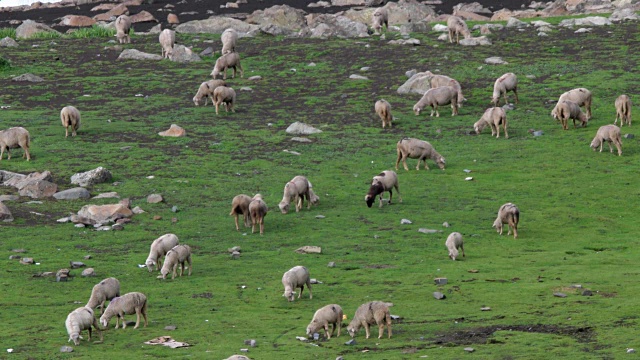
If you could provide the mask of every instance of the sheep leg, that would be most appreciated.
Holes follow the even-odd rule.
[[[379,208],[382,208],[383,202],[383,197],[382,192],[379,197]]]
[[[515,102],[517,105],[519,101],[517,93],[517,88],[514,88],[513,90],[515,98]]]
[[[239,231],[238,215],[239,214],[236,214],[234,215],[235,219],[235,226],[237,231]]]
[[[504,96],[505,104],[508,104],[507,92],[505,89]]]
[[[189,255],[187,259],[188,265],[189,266],[189,270],[188,274],[190,277],[192,270],[192,262],[191,255]]]
[[[505,135],[505,138],[508,139],[507,127],[506,118],[503,123],[503,127]]]
[[[30,161],[30,154],[27,146],[22,146],[22,147],[24,151],[23,158],[25,158],[26,156],[27,161]]]
[[[402,198],[399,190],[399,186],[400,185],[396,184],[394,186],[398,194],[400,204],[401,202],[402,204]],[[426,160],[425,163],[426,165]],[[391,191],[390,192],[391,194]]]
[[[144,327],[147,327],[148,323],[147,314],[147,305],[146,300],[141,309],[141,312],[144,318]]]
[[[228,69],[225,65],[224,70],[224,74],[223,79],[226,80],[227,76],[227,69]]]
[[[300,286],[301,290],[299,294],[298,299],[300,299],[302,294],[304,290],[304,285],[302,285]]]
[[[141,308],[136,307],[135,312],[136,310],[136,323],[134,327],[134,329],[137,329],[139,327],[140,319]]]
[[[312,296],[311,283],[309,278],[306,283],[310,296],[310,299],[312,299]]]
[[[614,143],[618,151],[618,155],[621,156],[622,152],[621,147],[621,142],[618,140],[616,140],[615,143]]]
[[[177,272],[178,263],[177,263],[175,264],[174,265],[172,271],[172,280],[175,279]]]
[[[434,108],[436,115],[436,117],[439,117],[438,106],[439,105],[435,105]]]
[[[370,331],[368,322],[364,321],[362,323],[364,326],[366,335],[366,339],[368,339],[370,336]]]
[[[264,231],[264,218],[263,216],[259,218],[260,226],[260,234],[263,235]]]
[[[126,322],[124,318],[124,313],[120,314],[117,314],[116,317],[116,329],[118,329],[119,325],[120,318],[122,318],[122,328],[125,329],[126,327]]]
[[[328,340],[329,338],[330,340],[332,333],[329,332],[329,330],[328,323],[325,323],[323,327],[325,332],[325,336]],[[335,326],[334,329],[332,330],[335,330]]]
[[[213,101],[215,102],[216,114],[217,116],[219,112],[219,107],[220,103],[217,101]]]
[[[100,330],[99,324],[97,319],[95,317],[93,320],[93,326],[96,330],[99,336],[101,342],[102,340],[103,342],[103,335],[101,331]]]
[[[341,329],[342,318],[340,316],[337,321],[334,325],[334,331],[337,326],[337,337],[341,336],[340,335]]]

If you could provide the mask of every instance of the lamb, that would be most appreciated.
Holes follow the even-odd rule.
[[[399,162],[402,160],[405,170],[409,171],[406,161],[407,158],[418,159],[418,163],[415,170],[419,170],[421,161],[424,161],[424,168],[429,170],[426,160],[428,157],[435,162],[441,170],[445,170],[445,158],[438,153],[429,142],[412,138],[402,138],[397,144],[397,153],[396,170],[398,170]]]
[[[495,81],[493,93],[492,97],[492,101],[495,107],[499,106],[500,98],[501,95],[504,94],[505,103],[508,103],[507,96],[507,91],[513,91],[515,98],[515,103],[518,104],[517,85],[517,76],[513,73],[505,73]]]
[[[232,28],[228,28],[223,32],[221,36],[221,40],[223,45],[221,52],[223,55],[229,53],[235,52],[235,47],[237,42],[238,34],[236,30]]]
[[[599,128],[596,135],[592,141],[590,146],[595,152],[598,145],[600,148],[600,152],[602,152],[603,142],[607,141],[611,152],[613,152],[612,143],[615,145],[618,151],[618,155],[621,156],[622,155],[622,151],[621,147],[622,145],[621,141],[620,128],[615,125],[606,125]]]
[[[135,313],[137,317],[136,323],[134,329],[139,328],[140,318],[141,314],[144,318],[144,327],[147,327],[148,323],[147,314],[147,298],[143,293],[137,292],[131,292],[119,297],[117,297],[111,300],[104,314],[100,317],[100,322],[104,328],[106,328],[111,318],[116,316],[116,324],[115,328],[118,329],[120,319],[122,319],[122,329],[126,329],[126,322],[123,315],[129,315]]]
[[[296,212],[303,208],[302,207],[305,197],[308,203],[307,209],[310,209],[312,204],[316,204],[320,198],[311,192],[312,185],[305,176],[296,176],[284,186],[283,200],[279,204],[280,209],[283,214],[287,214],[288,212],[291,201],[294,201]]]
[[[92,327],[95,328],[99,335],[101,341],[103,341],[103,337],[97,320],[94,316],[94,312],[91,308],[84,306],[76,309],[69,314],[66,319],[65,324],[69,337],[69,341],[73,341],[74,345],[78,346],[82,338],[79,333],[83,330],[88,330],[89,335],[88,340],[91,341]]]
[[[62,109],[60,115],[63,127],[65,128],[65,138],[68,137],[69,128],[71,128],[72,134],[75,138],[77,130],[80,126],[80,122],[81,118],[80,113],[75,107],[71,106],[67,106]]]
[[[365,328],[367,340],[370,336],[369,325],[377,324],[379,328],[379,334],[378,338],[381,339],[384,332],[384,325],[386,324],[388,332],[388,338],[391,338],[392,333],[391,326],[391,318],[389,308],[392,304],[379,301],[373,301],[361,305],[357,310],[347,329],[351,337],[355,337],[355,334],[359,331],[361,327]]]
[[[99,304],[101,308],[101,314],[103,314],[105,309],[105,303],[108,299],[110,301],[114,298],[120,296],[120,284],[118,280],[114,277],[110,277],[103,280],[99,283],[95,285],[92,289],[91,295],[89,300],[85,306],[91,309],[95,309]]]
[[[413,110],[415,115],[419,115],[422,110],[427,106],[431,106],[432,110],[430,116],[433,116],[435,110],[436,117],[439,117],[438,106],[451,104],[452,110],[452,117],[458,114],[458,89],[455,88],[453,82],[450,82],[450,86],[443,86],[436,88],[429,89],[418,102],[414,105]]]
[[[461,104],[465,99],[462,93],[460,83],[456,80],[448,76],[444,75],[436,75],[429,71],[424,72],[425,76],[426,74],[431,89],[443,86],[451,86],[455,88],[458,92],[458,106],[461,106]]]
[[[574,128],[576,128],[576,119],[581,121],[583,127],[586,127],[588,120],[587,116],[582,112],[579,106],[575,103],[571,101],[567,100],[560,102],[556,105],[558,117],[564,130],[568,130],[568,120],[573,119]]]
[[[388,13],[387,9],[383,8],[377,8],[374,12],[372,16],[372,28],[374,29],[374,33],[379,35],[382,31],[383,24],[388,30]]]
[[[30,134],[25,128],[21,127],[14,127],[6,130],[0,131],[0,162],[6,149],[8,156],[7,160],[10,160],[11,156],[10,149],[21,147],[24,151],[23,157],[26,157],[27,161],[30,161],[30,155],[29,151],[30,141]]]
[[[342,318],[343,320],[343,310],[338,304],[331,304],[323,307],[316,311],[311,321],[306,329],[307,336],[311,336],[323,328],[327,339],[331,338],[337,327],[337,336],[340,337]],[[329,324],[333,325],[331,333],[329,333]]]
[[[496,230],[501,236],[503,229],[503,224],[506,223],[508,224],[508,235],[510,235],[513,228],[514,238],[517,238],[517,228],[519,220],[519,215],[520,215],[518,207],[512,203],[504,203],[499,209],[497,218],[494,222],[492,227],[496,228]]]
[[[283,274],[282,281],[283,286],[284,284],[284,291],[283,296],[287,298],[289,302],[294,301],[294,289],[300,288],[301,290],[298,296],[299,300],[304,289],[304,285],[306,284],[310,295],[310,299],[312,299],[312,294],[310,278],[309,272],[307,268],[303,266],[295,266]]]
[[[159,42],[162,48],[161,50],[161,54],[164,58],[168,58],[171,56],[175,42],[175,31],[168,29],[164,29],[159,36]]]
[[[368,207],[372,207],[372,205],[378,195],[380,200],[379,202],[379,206],[381,209],[383,202],[382,196],[385,191],[387,191],[390,193],[390,197],[388,203],[391,204],[392,196],[392,189],[395,188],[398,193],[400,204],[402,200],[400,193],[397,175],[394,171],[385,170],[378,175],[374,176],[369,190],[365,198]]]
[[[261,194],[256,194],[252,199],[249,205],[249,212],[252,224],[252,233],[256,232],[255,231],[255,226],[259,225],[260,234],[263,235],[264,231],[264,218],[267,214],[268,208],[266,204],[263,200]]]
[[[215,106],[216,110],[216,114],[217,116],[220,104],[224,104],[225,112],[231,111],[235,113],[234,105],[236,101],[236,94],[235,90],[230,87],[224,86],[219,86],[214,89],[212,101]]]
[[[182,276],[185,268],[185,262],[188,263],[189,271],[188,275],[190,276],[192,271],[192,267],[191,248],[187,245],[177,245],[167,252],[164,263],[161,270],[161,275],[158,276],[158,278],[166,279],[166,276],[172,271],[172,280],[175,279],[178,266],[180,264],[180,276]]]
[[[449,256],[454,262],[459,254],[458,248],[462,251],[463,258],[465,256],[462,235],[458,232],[452,232],[448,237],[445,244],[449,252]]]
[[[155,265],[156,271],[159,270],[162,263],[162,257],[166,255],[168,251],[175,247],[179,242],[178,238],[175,234],[169,233],[161,236],[152,242],[150,247],[150,251],[148,257],[145,262],[149,272],[152,272]]]
[[[115,22],[116,34],[117,40],[118,38],[119,43],[130,43],[131,41],[129,33],[131,28],[131,19],[126,15],[119,15]]]
[[[450,16],[447,18],[447,22],[448,34],[450,43],[453,43],[453,36],[456,35],[456,43],[459,43],[459,35],[462,34],[465,39],[472,37],[465,21],[460,18],[456,16]]]
[[[474,129],[476,134],[480,134],[484,128],[488,125],[491,127],[492,135],[496,135],[496,138],[499,138],[499,126],[502,125],[504,130],[505,136],[508,140],[507,124],[506,113],[504,109],[500,107],[494,107],[486,110],[481,118],[474,125]]]
[[[223,80],[209,80],[209,81],[201,83],[197,92],[193,99],[194,104],[198,107],[201,103],[202,98],[205,98],[205,102],[204,107],[208,104],[209,97],[212,101],[212,106],[214,106],[213,98],[213,94],[215,89],[220,86],[227,86],[227,83]]]
[[[226,80],[227,76],[227,68],[233,68],[233,79],[236,75],[236,68],[240,69],[241,79],[243,76],[243,71],[238,53],[234,52],[230,52],[221,56],[217,59],[211,74],[214,80],[220,73],[223,73],[223,79]]]
[[[618,97],[615,101],[616,114],[616,118],[613,124],[616,124],[619,117],[621,122],[621,128],[626,123],[631,127],[631,113],[632,105],[629,96],[623,94]]]
[[[238,220],[239,215],[243,215],[244,223],[245,227],[251,226],[249,214],[249,205],[251,202],[252,198],[247,195],[243,194],[239,194],[233,198],[232,203],[232,207],[231,211],[229,215],[234,216],[235,218],[235,222],[236,230],[239,231],[239,227]]]
[[[391,112],[391,106],[389,102],[383,99],[381,99],[376,102],[374,107],[376,112],[382,121],[382,126],[384,129],[387,124],[391,127],[393,118]]]
[[[554,119],[559,120],[558,111],[558,105],[563,101],[571,101],[575,103],[579,106],[585,106],[587,119],[591,119],[591,112],[592,94],[588,89],[584,88],[578,88],[571,90],[564,93],[560,96],[558,102],[552,111],[551,114]]]

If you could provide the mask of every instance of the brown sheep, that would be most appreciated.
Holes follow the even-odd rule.
[[[577,104],[571,101],[565,101],[560,102],[556,105],[558,118],[559,119],[564,130],[568,130],[568,120],[571,119],[573,120],[574,128],[576,128],[576,120],[578,120],[582,123],[582,127],[586,127],[588,120],[587,116],[585,115]]]
[[[621,128],[626,123],[631,127],[631,113],[632,105],[629,96],[623,94],[618,97],[615,101],[616,114],[616,118],[613,124],[616,124],[619,118],[621,122]]]
[[[235,113],[234,107],[236,100],[236,93],[234,89],[230,87],[224,86],[219,86],[214,89],[213,94],[213,99],[212,99],[216,109],[216,115],[218,114],[219,106],[224,103],[225,111],[226,113],[230,110]]]
[[[500,107],[494,107],[486,110],[481,118],[474,125],[474,129],[476,134],[480,134],[487,124],[491,127],[492,135],[496,135],[496,138],[499,138],[499,126],[502,125],[504,130],[505,136],[508,140],[507,125],[506,112]]]
[[[426,160],[428,157],[435,162],[440,169],[444,170],[445,166],[445,160],[433,147],[429,142],[411,138],[402,138],[397,144],[397,153],[396,170],[398,170],[399,161],[403,161],[404,169],[408,171],[408,167],[406,163],[406,158],[418,159],[418,163],[415,170],[419,170],[421,161],[424,161],[424,169],[429,170]]]
[[[22,127],[14,127],[6,130],[0,131],[0,162],[2,159],[3,155],[6,149],[8,156],[7,160],[10,160],[11,156],[10,149],[21,147],[24,151],[23,157],[26,157],[27,161],[30,161],[30,155],[29,151],[30,141],[30,135],[28,131]]]
[[[579,106],[584,106],[586,110],[586,115],[588,120],[591,119],[591,114],[592,94],[588,89],[584,88],[578,88],[571,90],[564,93],[560,96],[558,102],[552,111],[551,114],[554,119],[559,120],[558,111],[558,105],[563,101],[571,101],[575,103]]]
[[[376,102],[374,107],[376,112],[382,121],[382,126],[384,129],[387,124],[391,127],[393,118],[391,112],[391,106],[389,102],[383,99],[381,99]]]
[[[75,107],[71,106],[67,106],[62,109],[60,114],[63,127],[65,128],[65,137],[68,137],[69,129],[70,127],[72,132],[72,136],[75,137],[77,129],[80,127],[80,122],[81,118],[80,113]]]
[[[595,152],[598,147],[600,147],[600,152],[602,152],[603,143],[607,141],[611,152],[613,153],[612,142],[616,147],[618,151],[618,155],[621,156],[622,154],[622,145],[621,141],[620,128],[615,125],[606,125],[599,128],[596,135],[592,141],[590,146]]]
[[[361,305],[357,310],[347,329],[352,339],[360,329],[363,326],[365,329],[367,340],[370,336],[369,326],[373,324],[377,324],[379,328],[379,334],[378,338],[381,339],[384,332],[385,323],[388,331],[388,338],[391,338],[392,334],[391,325],[391,316],[389,310],[389,306],[392,306],[392,304],[379,301],[373,301]]]
[[[502,235],[503,229],[503,224],[506,223],[508,224],[508,235],[510,235],[513,228],[514,238],[518,238],[517,232],[517,228],[519,221],[519,215],[520,215],[518,207],[512,203],[504,203],[499,209],[498,215],[496,219],[493,224],[493,226],[500,235]]]
[[[456,43],[459,43],[459,37],[461,33],[465,39],[470,38],[471,36],[470,32],[467,25],[465,21],[460,18],[456,16],[448,16],[447,21],[448,35],[450,43],[453,43],[453,36],[456,35]]]
[[[266,204],[263,200],[261,194],[256,194],[249,205],[249,211],[252,223],[252,233],[255,233],[255,226],[259,225],[260,234],[263,235],[264,231],[264,218],[267,214],[268,208]]]
[[[235,218],[235,225],[237,230],[239,231],[239,226],[238,219],[239,215],[243,215],[244,223],[245,227],[251,226],[249,214],[249,205],[251,202],[252,198],[245,194],[241,194],[234,197],[232,201],[232,207],[231,211],[229,215],[234,216]]]
[[[499,104],[501,95],[504,94],[505,103],[508,103],[507,96],[507,91],[513,91],[515,98],[515,103],[518,104],[517,85],[517,76],[513,73],[505,73],[494,82],[494,88],[492,96],[492,101],[496,108]]]

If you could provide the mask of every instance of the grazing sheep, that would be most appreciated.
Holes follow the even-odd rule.
[[[284,186],[283,200],[279,204],[280,209],[283,214],[287,214],[288,212],[291,201],[294,201],[296,212],[303,208],[302,206],[306,197],[308,204],[307,208],[310,209],[312,204],[316,204],[319,200],[319,197],[315,196],[311,191],[312,185],[305,176],[296,176]]]
[[[619,118],[621,122],[621,128],[626,123],[631,127],[631,113],[632,105],[629,96],[623,94],[618,97],[615,101],[616,114],[616,118],[613,124],[616,124]]]
[[[249,205],[249,211],[252,223],[252,233],[256,232],[255,231],[255,226],[258,224],[261,236],[264,232],[264,218],[267,214],[268,208],[266,204],[263,200],[261,194],[256,194],[252,199],[251,203]]]
[[[382,126],[384,129],[387,124],[391,127],[393,118],[391,112],[391,106],[389,102],[383,99],[381,99],[376,102],[374,107],[376,112],[382,121]]]
[[[101,314],[104,313],[105,307],[105,303],[108,299],[110,301],[114,298],[120,296],[120,284],[118,280],[114,277],[110,277],[103,280],[99,283],[95,285],[92,289],[91,295],[89,300],[85,306],[91,309],[95,309],[99,304],[101,308]]]
[[[496,135],[496,138],[499,138],[499,126],[502,125],[504,130],[505,136],[508,140],[507,124],[506,113],[504,109],[500,107],[494,107],[486,110],[480,120],[474,123],[474,129],[476,134],[480,134],[484,128],[488,125],[491,127],[492,135]]]
[[[449,257],[455,261],[459,254],[458,248],[462,253],[463,257],[465,257],[462,235],[458,232],[452,232],[448,237],[445,244],[449,252]]]
[[[441,170],[445,170],[445,158],[438,153],[429,142],[412,138],[402,138],[397,144],[397,153],[396,170],[398,170],[399,162],[402,160],[405,170],[409,171],[406,162],[406,158],[419,159],[415,170],[419,170],[421,161],[424,161],[424,168],[429,170],[426,160],[428,157],[435,162]]]
[[[295,266],[283,274],[282,281],[283,286],[284,284],[284,291],[283,296],[287,298],[287,300],[291,302],[294,301],[294,289],[300,288],[301,290],[298,296],[299,300],[304,289],[304,285],[306,284],[310,295],[310,299],[312,299],[312,294],[310,278],[309,272],[307,268],[303,266]]]
[[[162,48],[161,54],[164,58],[168,58],[171,56],[175,42],[175,31],[168,29],[164,29],[159,36],[159,42]]]
[[[456,35],[456,43],[459,43],[459,35],[462,34],[465,39],[472,37],[465,21],[460,18],[456,16],[448,16],[447,21],[448,35],[450,43],[453,43],[453,36]]]
[[[507,94],[508,91],[513,91],[515,98],[515,103],[518,104],[517,85],[517,76],[513,73],[505,73],[495,81],[493,93],[492,97],[492,101],[495,107],[499,106],[500,96],[504,94],[505,103],[508,103]]]
[[[241,79],[243,76],[243,71],[238,53],[232,52],[221,56],[217,59],[211,74],[214,80],[220,73],[223,73],[223,79],[226,80],[227,76],[227,68],[233,68],[233,79],[236,75],[236,68],[240,69]]]
[[[565,100],[565,101],[560,102],[556,105],[558,118],[559,119],[564,130],[568,130],[568,120],[573,119],[574,128],[576,128],[576,119],[582,122],[582,127],[586,127],[588,120],[587,116],[583,113],[579,106],[575,102]]]
[[[221,52],[223,55],[228,53],[235,52],[235,48],[238,38],[238,34],[236,30],[232,28],[228,28],[223,32],[221,36],[221,40],[223,45]]]
[[[595,152],[598,147],[600,147],[600,152],[602,152],[603,143],[607,141],[611,152],[613,153],[612,142],[616,147],[618,151],[618,155],[621,156],[622,154],[622,145],[621,141],[620,128],[615,125],[606,125],[599,128],[596,135],[592,141],[590,146]]]
[[[241,194],[234,197],[232,201],[232,207],[230,215],[235,217],[235,225],[237,230],[239,231],[239,226],[238,219],[239,215],[243,215],[244,223],[245,227],[251,226],[249,214],[249,205],[251,202],[252,198],[245,194]]]
[[[415,115],[419,115],[422,110],[427,106],[431,106],[432,110],[430,116],[433,116],[435,111],[436,117],[439,117],[438,106],[451,104],[452,110],[452,116],[457,115],[458,113],[458,90],[460,89],[455,88],[453,82],[450,82],[450,86],[443,86],[436,88],[429,89],[418,102],[414,105],[413,110]]]
[[[117,40],[118,38],[119,43],[130,43],[131,41],[129,33],[131,28],[131,19],[126,15],[120,15],[115,22],[116,34]]]
[[[306,329],[306,333],[309,337],[323,328],[327,339],[331,338],[337,327],[337,336],[340,337],[342,318],[343,320],[343,310],[338,304],[331,304],[323,307],[316,311],[311,321]],[[331,333],[329,333],[329,324],[333,325]]]
[[[209,80],[209,81],[201,83],[198,90],[196,95],[194,96],[193,101],[196,106],[200,106],[202,98],[205,98],[205,102],[204,107],[208,104],[209,97],[212,101],[212,106],[214,106],[213,98],[213,94],[215,89],[220,86],[228,86],[224,80]]]
[[[385,170],[378,175],[374,176],[369,190],[365,198],[368,207],[372,207],[372,205],[375,199],[379,194],[379,206],[381,209],[383,202],[382,196],[385,191],[387,191],[390,193],[390,197],[388,203],[391,204],[392,198],[392,189],[395,188],[398,193],[399,198],[399,202],[402,202],[397,175],[394,171]]]
[[[86,307],[80,307],[69,313],[66,319],[65,324],[69,337],[69,341],[73,341],[74,345],[78,346],[82,338],[79,333],[83,330],[88,330],[89,335],[88,340],[91,341],[92,327],[95,328],[99,335],[101,341],[103,341],[103,337],[97,320],[94,316],[94,312],[91,308],[84,306]]]
[[[563,101],[571,101],[575,103],[579,106],[585,106],[587,119],[590,120],[591,118],[591,112],[592,94],[588,89],[584,88],[577,88],[572,90],[571,90],[564,93],[560,96],[558,102],[552,111],[551,114],[554,119],[559,120],[558,111],[558,105]]]
[[[460,83],[456,80],[448,76],[444,75],[436,75],[429,71],[423,73],[426,74],[429,82],[430,88],[437,88],[443,86],[451,86],[455,88],[458,92],[458,106],[460,107],[462,102],[465,101],[461,88]]]
[[[187,245],[177,245],[167,252],[164,263],[161,270],[161,275],[158,276],[158,278],[166,279],[166,276],[172,271],[172,280],[175,279],[178,266],[180,264],[180,276],[182,276],[185,268],[185,262],[188,263],[189,270],[188,275],[190,276],[192,271],[192,267],[191,248]]]
[[[68,137],[69,128],[71,128],[72,136],[76,136],[76,132],[80,126],[80,122],[81,118],[80,113],[75,107],[71,106],[67,106],[62,109],[60,115],[63,127],[65,128],[65,138]]]
[[[115,328],[118,329],[120,319],[122,319],[122,329],[126,329],[126,322],[124,318],[124,315],[136,314],[137,318],[134,328],[135,329],[139,327],[140,319],[140,315],[143,315],[144,319],[144,327],[147,327],[148,321],[146,312],[147,310],[147,298],[143,293],[137,292],[131,292],[119,297],[117,297],[111,300],[104,314],[100,317],[100,322],[104,328],[106,328],[111,318],[116,316],[116,324]]]
[[[215,106],[216,110],[216,114],[217,116],[220,104],[224,104],[225,112],[231,111],[235,113],[234,105],[236,101],[236,93],[234,89],[230,87],[224,86],[219,86],[214,89],[212,101]]]
[[[361,305],[357,310],[347,329],[352,339],[360,329],[360,328],[364,326],[367,340],[370,336],[369,325],[377,324],[379,328],[379,334],[378,338],[381,339],[384,332],[384,325],[386,324],[388,332],[388,338],[391,338],[392,333],[391,326],[391,318],[389,308],[392,304],[379,301],[373,301]]]
[[[508,223],[508,235],[510,235],[513,228],[514,238],[517,238],[517,228],[519,220],[519,215],[520,215],[518,207],[512,203],[506,203],[499,208],[498,216],[494,222],[492,227],[496,228],[496,231],[502,236],[503,224]]]
[[[383,8],[377,8],[374,12],[372,16],[372,27],[374,30],[374,34],[380,34],[382,31],[383,24],[388,31],[388,19],[389,17],[387,9]]]
[[[152,242],[150,247],[150,251],[148,257],[145,262],[149,272],[153,272],[153,266],[155,266],[156,270],[159,270],[162,263],[162,257],[166,255],[168,251],[175,247],[179,242],[178,237],[174,234],[169,233],[161,236]]]
[[[6,130],[0,131],[0,162],[6,149],[8,156],[7,160],[10,160],[11,156],[10,149],[21,147],[24,151],[23,159],[25,156],[28,162],[30,159],[30,155],[29,151],[30,141],[30,135],[28,131],[22,127],[14,127]]]

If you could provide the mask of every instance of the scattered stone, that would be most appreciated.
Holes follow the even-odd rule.
[[[632,134],[625,134],[623,137],[627,139],[633,139],[634,137],[634,135]]]
[[[465,349],[464,347],[464,351],[471,353],[475,351],[475,349],[470,347],[466,347]]]
[[[307,342],[308,340],[307,338],[299,336],[297,336],[296,339],[303,342]]]
[[[98,195],[93,197],[92,199],[111,198],[120,198],[119,194],[116,192],[108,192],[99,194]]]
[[[139,206],[137,206],[133,208],[132,211],[135,214],[140,214],[145,213],[144,209],[143,211]]]
[[[162,202],[164,200],[162,196],[159,194],[152,194],[147,197],[147,202],[153,204]]]
[[[203,60],[189,48],[188,48],[183,45],[174,45],[173,50],[169,56],[169,60],[180,63],[198,62]]]
[[[488,37],[484,36],[479,36],[481,37],[473,37],[465,39],[461,39],[459,42],[460,45],[469,46],[481,46],[492,45],[491,41]]]
[[[439,300],[447,298],[446,297],[443,293],[439,292],[434,292],[433,295],[434,298]]]
[[[626,351],[628,354],[632,353],[636,353],[636,351],[632,348],[630,348]]]
[[[96,227],[96,231],[108,231],[112,230],[112,227],[107,225],[103,225],[105,226],[100,226]]]
[[[16,29],[16,39],[26,39],[31,37],[37,33],[42,32],[49,32],[61,34],[48,26],[31,20],[25,20]]]
[[[286,134],[299,135],[308,135],[317,133],[321,133],[322,131],[311,126],[300,122],[296,122],[292,124],[286,129]]]
[[[443,231],[441,230],[437,230],[431,229],[421,228],[417,230],[419,231],[419,232],[427,234],[441,233]]]
[[[30,265],[35,263],[33,258],[29,258],[25,257],[26,258],[22,258],[20,261],[21,264]]]
[[[84,263],[80,262],[78,262],[70,261],[70,267],[73,269],[81,268],[87,266]]]
[[[71,183],[84,187],[85,187],[101,183],[107,182],[112,180],[112,175],[109,170],[102,167],[97,168],[83,173],[78,173],[74,174],[71,178]]]
[[[69,274],[70,271],[67,269],[60,269],[56,274],[56,281],[59,282],[65,282],[68,280]]]
[[[477,273],[480,271],[476,269],[471,269],[467,271],[470,273]]]
[[[408,70],[410,71],[405,72],[405,76],[408,78],[410,78],[416,74],[417,72],[417,70],[413,69],[412,70]]]
[[[391,40],[387,43],[389,44],[396,45],[405,45],[418,46],[421,44],[420,40],[414,38],[410,38],[408,39],[403,39]]]
[[[448,27],[445,25],[441,24],[437,24],[433,26],[432,30],[438,32],[448,32]]]
[[[156,215],[153,217],[153,220],[161,220],[162,218],[162,216]]]
[[[13,249],[12,252],[19,253],[26,253],[26,250],[21,248],[19,249]]]
[[[10,255],[9,258],[10,260],[14,260],[21,259],[21,256],[19,255]]]
[[[53,197],[59,200],[67,200],[86,199],[90,198],[90,192],[86,189],[82,187],[75,188],[69,189],[62,191],[53,194]]]
[[[435,278],[434,281],[436,285],[444,285],[448,283],[448,279],[447,278],[443,278],[439,277],[440,278]]]
[[[345,342],[345,345],[355,345],[356,343],[355,339],[350,339],[349,341]]]
[[[181,137],[186,136],[186,131],[182,128],[176,124],[172,124],[168,130],[161,132],[158,133],[158,135],[168,137]]]
[[[538,131],[533,131],[532,134],[534,137],[542,136],[545,133],[541,130],[536,130]]]
[[[159,61],[163,59],[162,55],[146,53],[135,49],[124,49],[120,54],[116,60],[150,60]]]
[[[13,78],[12,77],[12,81],[21,82],[19,81],[36,82],[40,82],[44,81],[44,79],[35,75],[28,73],[26,73]]]
[[[323,282],[320,282],[316,279],[315,278],[311,278],[310,281],[311,284],[320,284]]]
[[[362,80],[370,80],[367,77],[355,74],[353,74],[349,76],[349,79]]]
[[[130,218],[134,213],[125,205],[118,203],[119,204],[99,205],[86,205],[82,207],[78,213],[79,218],[85,218],[93,224],[102,224],[115,221],[121,218]],[[78,221],[84,224],[88,223],[84,221]],[[73,215],[71,220],[75,223]]]
[[[326,217],[323,215],[316,215],[315,218],[318,219],[323,219]]]
[[[0,220],[2,220],[4,222],[12,222],[14,219],[11,212],[7,206],[4,203],[0,202]]]
[[[173,213],[177,213],[178,211],[178,207],[176,206],[172,206],[171,210]]]
[[[334,268],[336,266],[335,262],[329,262],[327,266],[331,268]]]
[[[81,276],[85,277],[89,277],[96,276],[95,270],[92,268],[87,268],[82,271]]]
[[[295,250],[295,252],[303,254],[320,254],[321,252],[321,247],[315,246],[304,246]]]
[[[53,196],[57,190],[57,185],[49,181],[45,180],[34,180],[21,187],[19,191],[20,196],[27,196],[36,199],[44,198]]]
[[[487,64],[494,65],[504,65],[509,63],[505,61],[500,57],[488,57],[490,58],[487,58],[483,61]]]
[[[444,222],[442,225],[443,227],[448,228],[450,227],[450,224],[448,222]]]
[[[412,224],[412,221],[411,221],[407,219],[401,219],[401,222],[400,223],[404,225],[405,224]]]
[[[566,298],[568,296],[565,294],[560,292],[557,292],[553,293],[553,296],[562,298]]]
[[[59,24],[60,26],[77,27],[89,27],[96,24],[96,20],[86,16],[76,15],[67,15],[62,18]]]
[[[465,181],[472,181],[473,179],[473,177],[467,177],[466,176]]]
[[[590,28],[581,28],[577,30],[573,33],[579,34],[580,33],[587,33],[592,31],[592,29]]]
[[[236,260],[240,258],[241,253],[237,251],[235,251],[231,253],[231,256],[230,256],[232,260]]]
[[[526,27],[529,25],[528,24],[516,18],[512,17],[510,17],[507,22],[506,27],[509,28],[521,28]]]
[[[177,326],[173,325],[167,325],[169,326],[165,326],[164,330],[171,331],[176,330],[177,328]]]
[[[585,290],[582,292],[582,296],[593,296],[593,292],[590,290]]]
[[[310,139],[302,137],[294,137],[290,139],[292,141],[304,143],[311,143],[312,141]]]
[[[109,228],[112,230],[114,230],[119,231],[124,229],[124,227],[122,223],[117,223],[113,225]]]
[[[65,353],[70,353],[74,351],[74,349],[72,347],[68,346],[63,346],[60,348],[60,352]]]
[[[85,258],[83,259],[88,260],[92,258],[92,256],[91,255],[87,255],[83,257]]]
[[[11,201],[16,201],[20,199],[20,197],[16,195],[0,195],[0,202]],[[626,134],[629,135],[631,134]]]
[[[18,44],[15,40],[10,37],[6,37],[0,40],[0,47],[17,47],[18,45]]]
[[[82,228],[86,227],[86,225],[82,223],[78,223],[73,226],[77,228]]]
[[[481,307],[481,311],[489,311],[492,309],[489,307]]]

